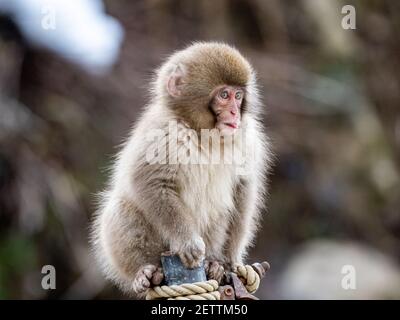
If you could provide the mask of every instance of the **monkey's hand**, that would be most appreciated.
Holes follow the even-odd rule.
[[[164,276],[161,269],[154,265],[150,264],[147,264],[140,267],[133,281],[132,288],[135,292],[139,294],[143,293],[150,288],[151,284],[155,285],[159,285],[163,279]]]
[[[200,266],[205,256],[205,244],[203,240],[200,236],[196,236],[187,241],[181,241],[175,240],[171,245],[171,251],[179,256],[183,264],[188,268],[192,269]]]
[[[234,262],[230,261],[231,262],[226,262],[224,265],[224,269],[229,271],[236,272],[239,266],[244,265],[244,261],[243,263],[242,259],[235,259]]]
[[[210,261],[206,260],[204,264],[205,268],[205,271],[208,279],[213,279],[221,283],[222,280],[225,272],[223,265],[219,262],[215,260],[214,261]]]

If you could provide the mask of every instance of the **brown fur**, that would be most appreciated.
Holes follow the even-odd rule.
[[[254,238],[264,197],[265,175],[269,165],[268,141],[261,128],[258,116],[261,107],[255,83],[255,74],[250,65],[237,50],[225,44],[213,43],[197,43],[172,55],[158,71],[152,90],[153,98],[125,144],[115,164],[111,182],[106,192],[100,196],[100,206],[93,224],[92,241],[96,256],[106,275],[128,293],[136,293],[141,298],[151,275],[156,268],[148,265],[158,266],[162,251],[172,250],[177,253],[189,267],[197,265],[204,257],[211,262],[211,273],[220,278],[220,268],[211,261],[219,261],[227,267],[242,262]],[[215,117],[209,108],[212,90],[223,84],[236,85],[244,88],[246,111],[242,113],[242,127],[249,136],[254,153],[246,157],[245,164],[247,175],[237,176],[237,164],[149,164],[145,157],[150,143],[144,138],[151,129],[167,129],[169,121],[177,119],[179,135],[191,130],[210,129],[215,127]],[[168,93],[167,84],[177,66],[182,66],[185,75],[179,88],[182,94],[175,98]],[[163,142],[168,146],[168,133]],[[239,142],[234,148],[244,148]]]

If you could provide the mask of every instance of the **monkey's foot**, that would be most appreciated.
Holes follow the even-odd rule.
[[[225,272],[223,265],[221,264],[217,261],[211,261],[205,260],[204,265],[206,274],[208,279],[213,279],[221,283],[222,279],[224,275],[224,270]]]
[[[164,274],[163,271],[161,267],[158,267],[156,271],[153,274],[151,280],[151,284],[155,286],[156,286],[160,285],[164,278]]]
[[[151,285],[159,285],[163,279],[164,276],[161,268],[159,268],[156,266],[151,264],[147,264],[147,265],[142,266],[138,271],[133,282],[133,290],[138,293],[143,293],[148,289],[149,289]]]
[[[189,241],[185,242],[177,242],[170,246],[173,253],[177,253],[183,264],[186,268],[192,269],[200,266],[204,258],[205,254],[205,245],[203,239],[200,237],[195,237]]]
[[[244,263],[240,261],[236,261],[234,262],[228,262],[224,264],[225,271],[226,270],[231,271],[235,273],[236,273],[239,266],[243,266],[244,264]]]

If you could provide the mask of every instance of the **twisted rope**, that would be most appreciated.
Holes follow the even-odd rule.
[[[253,293],[258,290],[260,282],[260,277],[258,273],[249,265],[236,265],[234,271],[237,275],[245,280],[245,286],[247,290],[249,293]]]
[[[159,286],[149,289],[149,290],[146,296],[146,300],[165,298],[169,300],[220,300],[220,294],[218,291],[219,286],[217,280],[209,280],[204,282],[188,283],[179,285],[163,286]]]
[[[150,289],[149,290],[146,296],[146,300],[160,299],[177,300],[220,300],[220,294],[218,290],[219,285],[216,280],[208,280],[208,281],[192,283],[187,283],[179,285],[163,286],[157,286]],[[260,276],[251,265],[235,265],[233,272],[235,273],[244,280],[244,285],[249,293],[253,293],[258,290],[260,282]]]

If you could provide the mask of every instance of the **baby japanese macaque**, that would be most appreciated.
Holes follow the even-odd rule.
[[[106,276],[126,292],[140,298],[144,297],[148,288],[161,282],[163,277],[160,267],[160,255],[167,250],[178,255],[187,268],[198,267],[204,259],[209,278],[220,280],[224,271],[242,263],[255,236],[265,195],[266,175],[269,168],[270,152],[267,138],[263,131],[259,117],[262,109],[257,90],[255,74],[250,64],[236,49],[222,43],[197,43],[173,54],[156,72],[155,82],[151,85],[151,98],[119,154],[107,190],[100,195],[99,206],[92,228],[92,243],[97,258]]]

